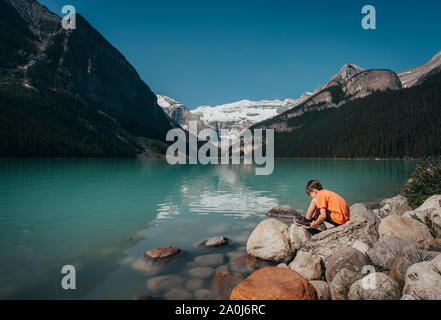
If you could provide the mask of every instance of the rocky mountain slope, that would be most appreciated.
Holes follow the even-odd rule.
[[[212,127],[202,121],[198,116],[194,114],[183,104],[173,99],[163,95],[157,95],[158,104],[165,112],[169,117],[177,122],[183,129],[188,130],[190,121],[197,121],[199,129],[203,128]]]
[[[258,124],[252,128],[275,128],[275,156],[284,158],[422,158],[441,155],[441,67],[434,69],[417,84],[409,88],[393,89],[382,84],[396,84],[396,78],[389,72],[377,72],[371,76],[360,73],[354,77],[362,76],[361,80],[357,78],[352,81],[367,83],[369,88],[376,88],[370,83],[381,84],[382,90],[378,90],[362,98],[349,100],[342,104],[337,101],[333,102],[339,108],[325,108],[316,105],[311,107],[300,106],[276,118]],[[345,87],[354,88],[353,84],[350,79]],[[375,80],[379,75],[381,81]],[[295,117],[290,115],[299,112]],[[348,90],[339,92],[353,92]]]
[[[61,25],[61,18],[34,0],[0,0],[0,81],[1,121],[8,128],[0,138],[1,148],[1,156],[133,156],[142,152],[145,146],[139,142],[138,137],[153,140],[164,141],[166,132],[176,125],[157,104],[156,96],[141,79],[136,71],[119,51],[113,46],[78,13],[76,18],[77,28],[73,30],[64,30]]]
[[[308,112],[328,109],[331,108],[337,108],[350,101],[357,99],[363,98],[377,91],[396,90],[402,88],[400,80],[396,74],[389,70],[365,70],[357,66],[351,64],[347,64],[342,67],[340,71],[335,75],[326,83],[315,90],[313,95],[303,103],[275,117],[255,125],[254,128],[265,128],[274,129],[281,132],[286,131],[291,131],[296,128],[289,127],[288,123],[289,119],[301,116]]]
[[[430,72],[441,65],[441,50],[428,62],[420,66],[413,68],[409,70],[398,73],[398,75],[402,83],[403,87],[410,87],[417,84],[418,80],[422,78]]]

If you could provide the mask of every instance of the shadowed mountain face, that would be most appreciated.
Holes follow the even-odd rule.
[[[34,0],[0,0],[0,83],[2,107],[2,122],[14,123],[17,138],[10,134],[1,139],[1,156],[40,155],[51,156],[50,149],[54,151],[53,155],[76,156],[133,156],[143,151],[144,146],[138,142],[137,136],[163,141],[168,130],[176,126],[175,122],[170,119],[157,104],[156,96],[140,78],[138,74],[121,53],[100,35],[80,14],[76,15],[76,30],[63,30],[60,18]],[[24,132],[30,127],[39,127],[36,133],[41,134],[39,146],[47,151],[28,154],[25,150],[38,149],[29,139],[19,133],[19,126]],[[41,117],[38,124],[30,118],[38,118],[44,108],[51,117]],[[37,101],[46,107],[31,108],[32,101]],[[72,144],[72,151],[66,146],[60,148],[61,139],[63,144]],[[88,142],[95,147],[86,146]]]
[[[253,128],[275,128],[275,156],[282,158],[421,158],[441,155],[441,67],[437,67],[420,79],[417,84],[409,88],[399,88],[396,74],[386,71],[378,70],[369,72],[363,71],[347,81],[344,87],[331,87],[321,92],[329,92],[329,100],[310,105],[306,103],[277,117],[258,124]],[[364,94],[354,98],[356,92]],[[368,88],[369,90],[357,91],[361,88]],[[335,108],[327,107],[334,104]]]

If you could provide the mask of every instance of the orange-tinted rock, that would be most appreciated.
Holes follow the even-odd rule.
[[[316,289],[305,279],[301,275],[294,271],[289,269],[273,267],[265,268],[256,271],[250,276],[233,289],[230,298],[232,300],[317,300],[317,296]]]
[[[146,252],[146,256],[153,259],[167,258],[178,254],[181,250],[175,247],[169,246],[164,246],[164,247],[153,249]]]

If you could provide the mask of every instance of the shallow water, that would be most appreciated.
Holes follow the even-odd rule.
[[[35,159],[5,159],[0,161],[0,269],[0,299],[129,299],[149,295],[161,297],[168,289],[148,290],[147,281],[155,276],[173,274],[182,278],[173,286],[183,288],[194,277],[187,272],[196,265],[195,257],[210,253],[224,253],[224,261],[219,265],[227,265],[229,270],[244,266],[232,265],[229,256],[245,254],[246,241],[253,228],[264,218],[263,214],[276,205],[288,204],[301,211],[306,210],[309,201],[304,191],[305,182],[313,178],[319,179],[325,187],[339,193],[351,204],[358,202],[377,202],[386,197],[396,195],[415,167],[414,161],[291,160],[276,160],[274,173],[269,176],[255,176],[254,166],[169,166],[165,161],[145,161],[129,159],[94,160],[90,159],[51,160]],[[184,250],[174,263],[152,274],[157,268],[146,268],[140,259],[147,250],[164,245],[174,245]],[[65,265],[74,265],[77,271],[77,290],[66,291],[61,288],[61,268]],[[205,239],[222,234],[232,240],[227,247],[210,251],[198,249],[198,244]],[[213,274],[203,279],[202,288],[209,289]],[[245,265],[244,276],[248,272]]]

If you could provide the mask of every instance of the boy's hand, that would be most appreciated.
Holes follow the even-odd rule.
[[[318,226],[316,222],[314,221],[315,222],[311,222],[309,227],[313,229],[316,229]]]

